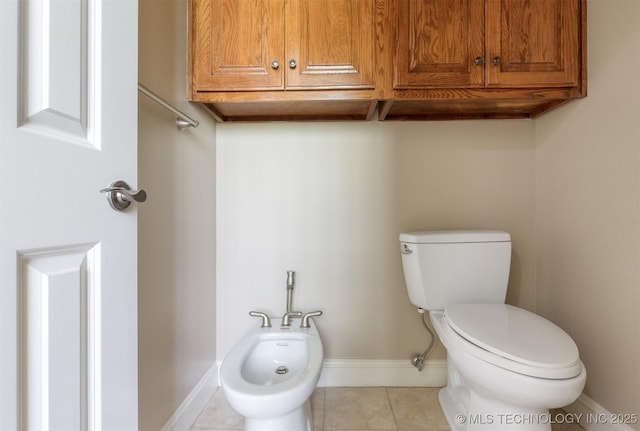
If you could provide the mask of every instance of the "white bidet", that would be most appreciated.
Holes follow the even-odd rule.
[[[309,328],[261,328],[246,335],[228,354],[221,365],[220,376],[222,387],[228,402],[239,413],[245,417],[245,431],[311,431],[313,427],[309,399],[315,388],[320,376],[323,358],[323,345],[313,321]]]

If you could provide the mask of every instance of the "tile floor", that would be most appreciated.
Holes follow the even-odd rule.
[[[401,431],[448,431],[449,428],[437,401],[438,388],[392,387],[361,387],[357,388],[341,387],[329,387],[327,388],[317,388],[311,399],[311,403],[314,419],[314,427],[315,431],[331,430],[354,431],[368,430]],[[243,418],[234,411],[225,400],[223,392],[220,387],[214,394],[207,405],[191,428],[192,431],[214,430],[219,431],[235,431],[243,429]],[[583,427],[573,424],[553,425],[553,431],[583,431]]]

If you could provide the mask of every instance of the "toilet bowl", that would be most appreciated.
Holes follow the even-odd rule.
[[[221,365],[220,376],[221,384],[227,400],[232,407],[245,418],[245,431],[311,431],[313,427],[309,399],[315,388],[320,376],[323,358],[323,345],[314,323],[311,319],[309,328],[261,328],[246,335],[228,354]]]
[[[440,404],[453,431],[489,430],[547,431],[552,428],[548,409],[566,406],[578,398],[586,382],[586,371],[577,354],[577,349],[573,352],[573,341],[559,328],[538,316],[516,307],[500,304],[467,304],[449,307],[444,312],[431,312],[431,320],[437,333],[447,350],[448,364],[448,384],[439,393]],[[526,313],[529,325],[518,326],[507,319],[503,326],[504,330],[497,334],[494,327],[491,338],[480,340],[463,332],[446,313],[456,309],[467,318],[474,308],[482,310],[475,317],[482,319],[489,315],[519,315]],[[540,326],[545,327],[549,331],[541,336]],[[476,331],[476,336],[482,331]]]

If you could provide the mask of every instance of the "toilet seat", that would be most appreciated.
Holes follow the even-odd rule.
[[[569,335],[553,323],[535,314],[520,308],[505,304],[452,304],[445,307],[444,322],[458,337],[460,343],[466,343],[465,350],[486,361],[503,368],[529,376],[552,379],[567,379],[577,376],[582,370],[577,347]]]

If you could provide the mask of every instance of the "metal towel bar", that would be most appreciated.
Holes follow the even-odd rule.
[[[163,99],[151,91],[142,84],[138,83],[138,90],[142,93],[173,113],[178,117],[176,120],[176,125],[177,129],[181,131],[188,127],[197,127],[199,124],[199,122],[193,119],[181,111],[175,108]]]

